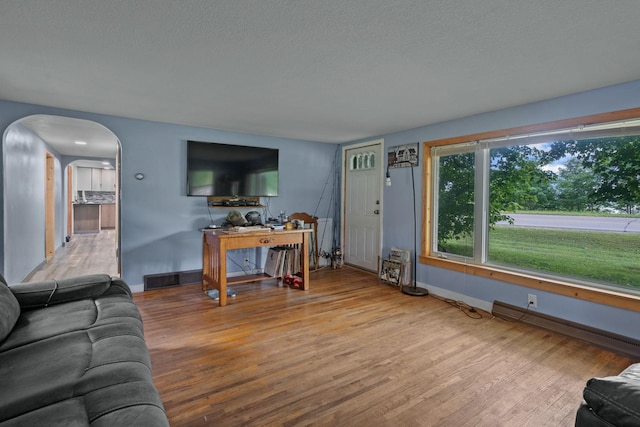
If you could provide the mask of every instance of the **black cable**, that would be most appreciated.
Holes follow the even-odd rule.
[[[207,201],[208,212],[210,220],[210,225],[213,225],[213,220],[211,211],[211,207]]]
[[[55,292],[57,291],[58,287],[58,282],[55,280],[53,280],[54,284],[54,288],[53,288],[51,293],[48,298],[48,299],[44,305],[47,308]]]
[[[478,320],[483,318],[482,314],[475,308],[461,301],[441,297],[431,294],[431,295],[435,298],[440,300],[458,309],[464,314],[468,317],[472,319]]]
[[[532,304],[528,304],[525,311],[519,318],[514,320],[515,323],[521,322],[529,313],[529,309],[531,305]]]

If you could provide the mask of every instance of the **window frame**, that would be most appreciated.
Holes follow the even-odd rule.
[[[434,203],[434,180],[438,180],[437,171],[433,167],[432,148],[463,144],[472,144],[478,141],[504,138],[514,135],[532,134],[536,133],[624,120],[640,118],[640,108],[629,109],[531,125],[423,142],[422,219],[420,263],[472,275],[501,281],[516,285],[625,309],[640,313],[640,296],[613,289],[596,287],[566,281],[533,272],[514,271],[492,265],[471,263],[460,257],[449,258],[433,251],[434,230],[433,215],[438,210]],[[478,233],[474,233],[474,251],[486,251],[479,242]],[[488,188],[483,188],[483,201],[488,202]],[[485,215],[479,211],[481,207],[476,207],[476,215]],[[489,220],[483,217],[476,220],[484,222]],[[483,159],[476,155],[476,162],[483,161]],[[485,233],[487,227],[482,227]],[[480,256],[485,259],[485,254]]]

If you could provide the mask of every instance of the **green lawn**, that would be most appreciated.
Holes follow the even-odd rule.
[[[630,288],[640,289],[640,233],[618,233],[572,230],[563,230],[502,226],[496,226],[489,234],[489,263],[551,273],[558,275],[577,278],[589,281]],[[471,248],[458,241],[447,242],[447,252],[467,255],[471,254]]]

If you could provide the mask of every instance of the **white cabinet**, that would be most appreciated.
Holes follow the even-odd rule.
[[[102,169],[102,182],[101,191],[115,191],[116,182],[115,171],[114,169]]]
[[[115,191],[115,170],[111,169],[106,169],[82,167],[77,167],[77,191]]]
[[[92,169],[84,167],[77,167],[77,191],[92,191]]]
[[[94,191],[102,191],[102,169],[96,168],[92,168],[91,171],[91,181],[92,179],[91,190]]]

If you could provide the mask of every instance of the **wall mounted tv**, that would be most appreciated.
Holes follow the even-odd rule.
[[[187,196],[248,197],[277,196],[279,180],[278,175],[278,167],[279,153],[277,149],[193,141],[187,141]]]

